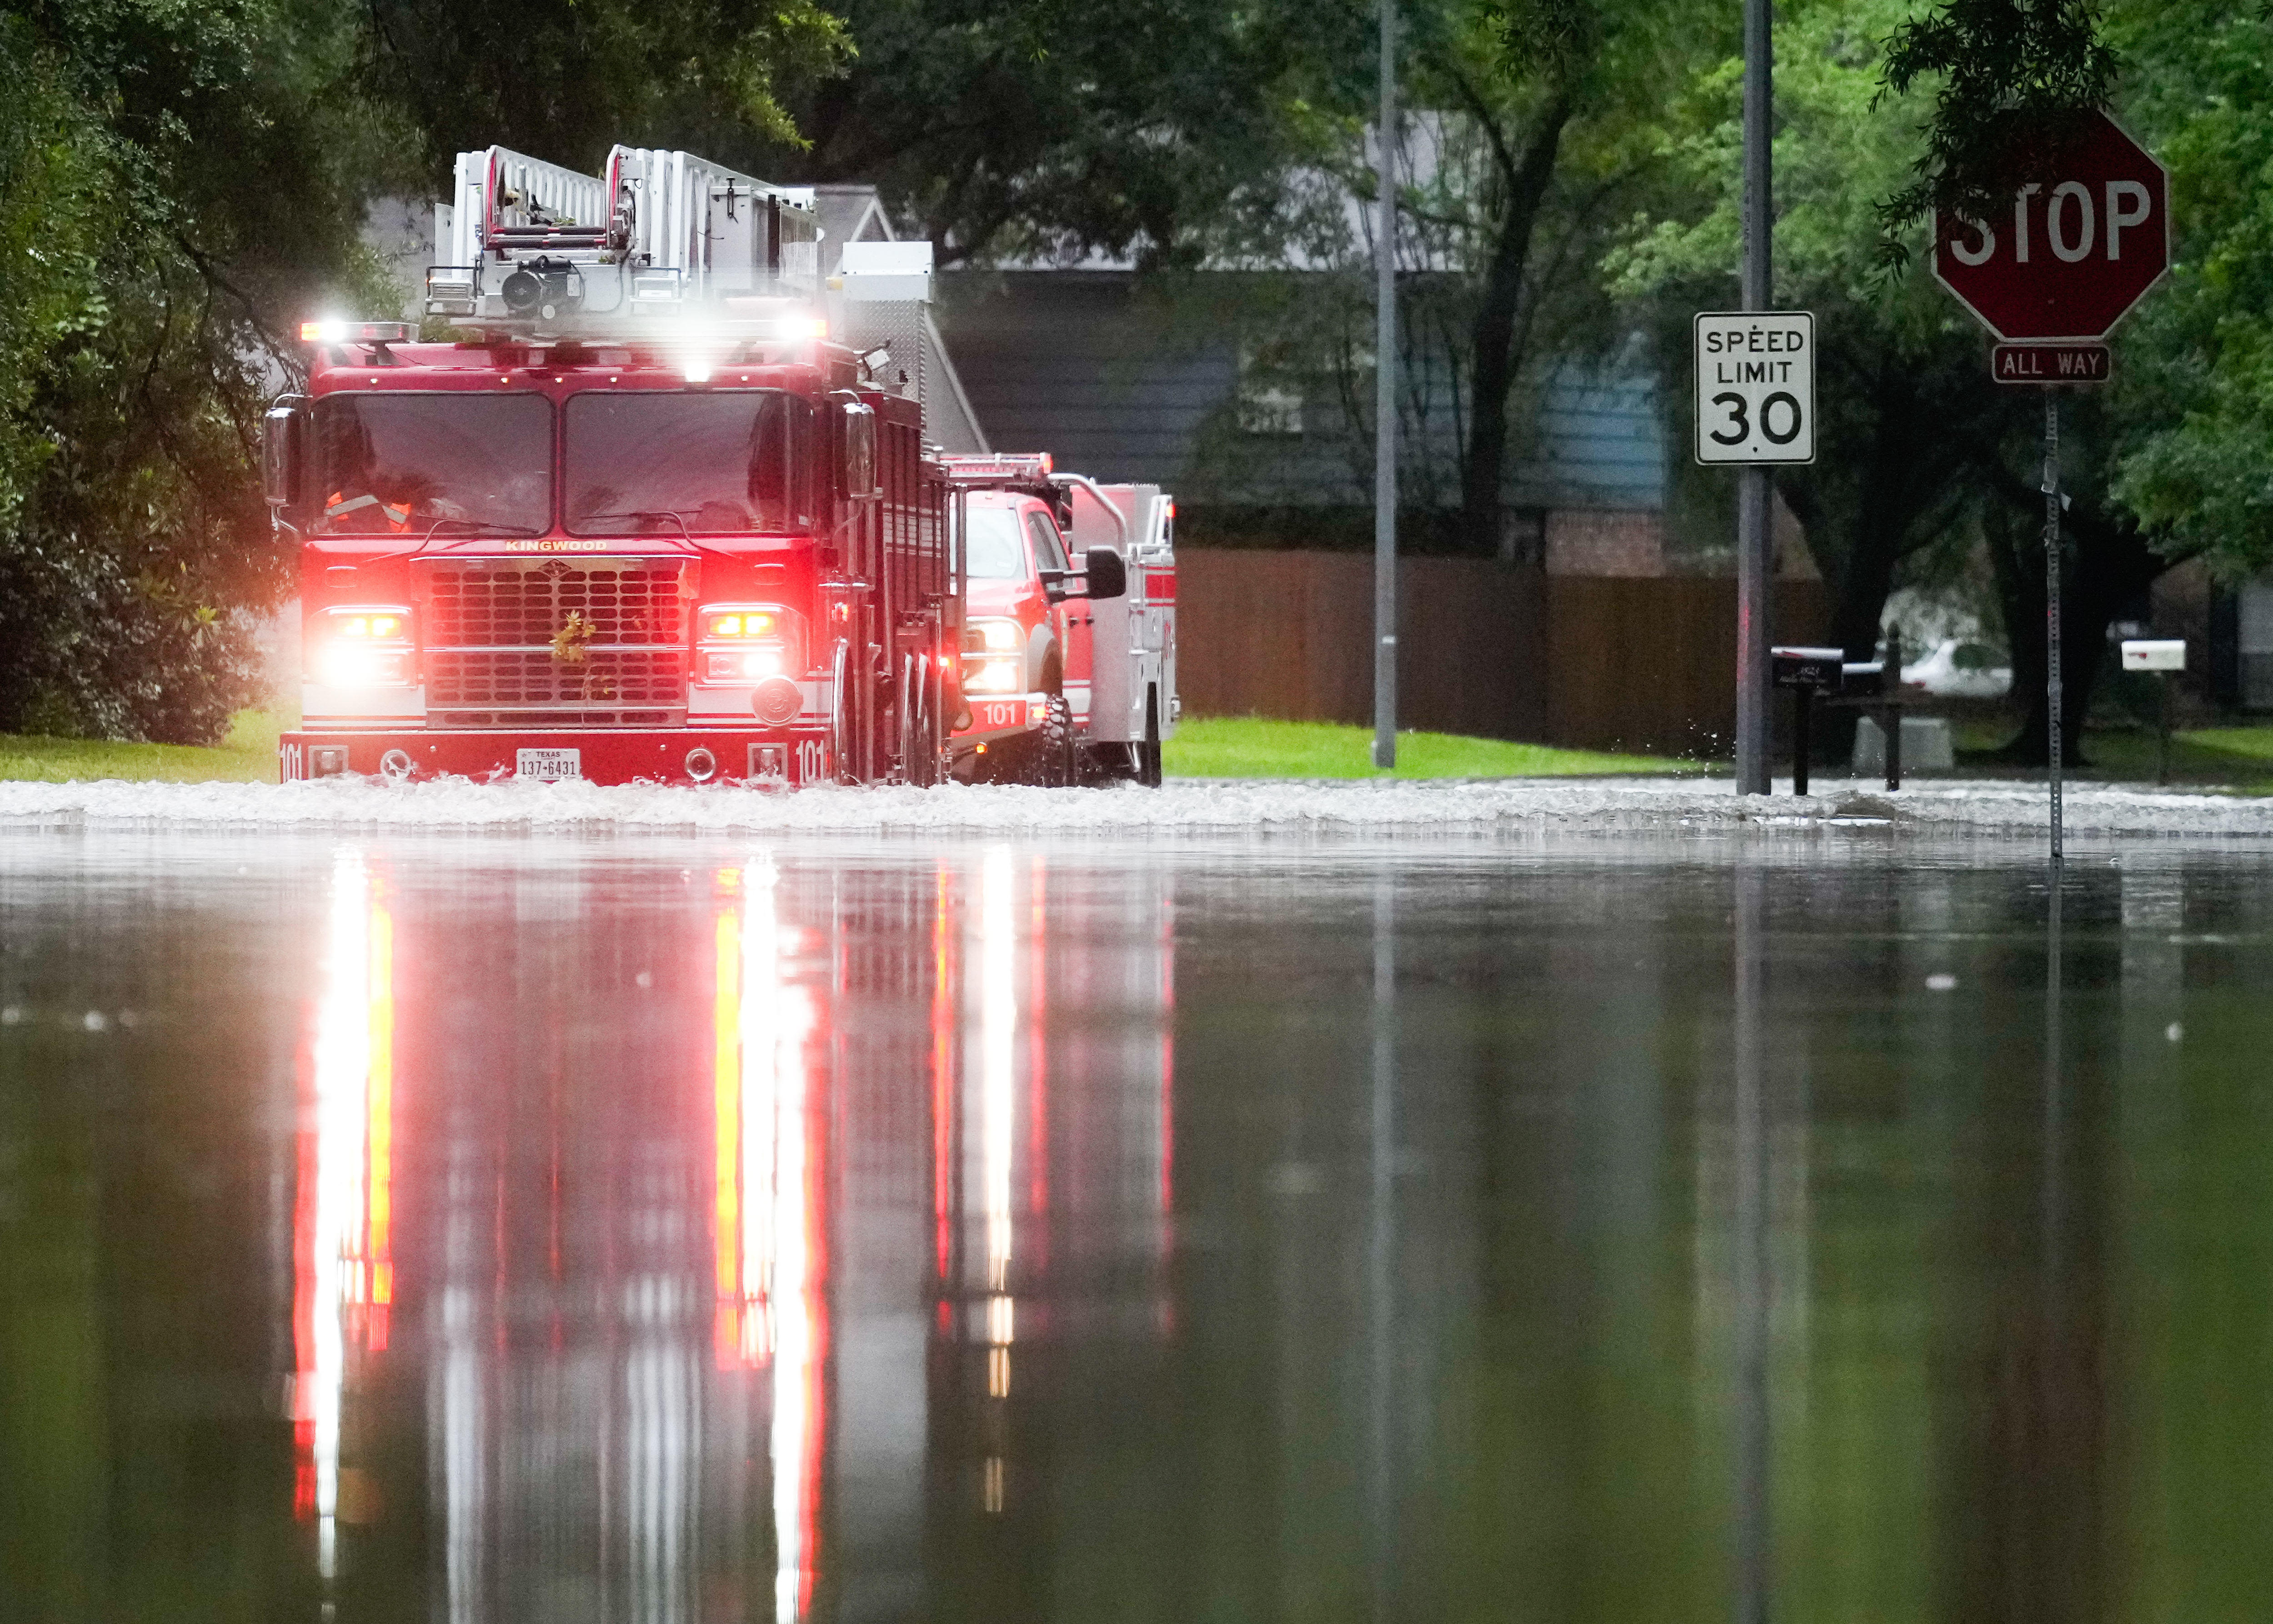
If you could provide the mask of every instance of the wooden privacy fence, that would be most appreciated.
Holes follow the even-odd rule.
[[[1399,677],[1400,727],[1579,747],[1725,758],[1733,742],[1737,584],[1729,577],[1554,577],[1482,560],[1412,558],[1399,563]],[[1187,714],[1369,723],[1372,710],[1372,559],[1362,553],[1183,549],[1179,554],[1178,683]],[[1819,582],[1789,580],[1775,583],[1775,642],[1819,642],[1829,621],[1827,598]]]

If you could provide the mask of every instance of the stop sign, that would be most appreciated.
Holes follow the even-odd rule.
[[[1934,254],[1935,274],[1992,332],[2007,340],[2094,340],[2104,336],[2162,274],[2169,264],[2169,184],[2164,168],[2105,115],[2095,112],[2080,121],[2074,136],[2056,148],[2046,180],[2013,185],[2009,203],[1984,222],[1937,214]]]

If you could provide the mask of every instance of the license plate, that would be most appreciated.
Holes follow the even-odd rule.
[[[521,748],[517,750],[516,778],[548,781],[581,778],[581,750],[577,748]]]

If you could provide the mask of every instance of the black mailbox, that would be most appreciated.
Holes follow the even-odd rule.
[[[1774,647],[1770,650],[1773,687],[1794,692],[1794,793],[1804,796],[1809,791],[1812,710],[1817,695],[1836,695],[1842,691],[1846,672],[1843,649],[1834,647]]]
[[[1844,650],[1835,647],[1777,647],[1770,649],[1773,687],[1811,694],[1834,694],[1842,691],[1845,671]]]
[[[1849,697],[1879,697],[1887,693],[1887,672],[1883,661],[1848,662],[1844,665],[1842,695]]]

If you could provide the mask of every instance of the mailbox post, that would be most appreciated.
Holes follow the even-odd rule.
[[[2158,785],[2169,784],[2171,733],[2169,695],[2171,673],[2185,670],[2186,644],[2183,639],[2126,639],[2119,643],[2122,669],[2155,673],[2158,684]]]
[[[1809,791],[1812,703],[1817,695],[1836,695],[1842,690],[1845,672],[1842,649],[1815,647],[1775,647],[1769,651],[1773,687],[1794,693],[1794,794],[1804,796]]]
[[[1889,627],[1880,660],[1844,663],[1839,702],[1874,718],[1883,738],[1886,789],[1899,790],[1902,778],[1901,683],[1902,649],[1900,628]]]

